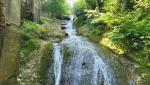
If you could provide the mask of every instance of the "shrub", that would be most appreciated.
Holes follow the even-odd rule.
[[[38,47],[38,40],[37,33],[36,32],[38,27],[36,23],[28,21],[25,21],[20,28],[22,39],[21,37],[22,41],[21,39],[21,45],[23,52],[25,56],[29,56],[27,55]]]
[[[44,27],[40,25],[33,22],[27,21],[25,21],[20,28],[21,33],[24,40],[27,40],[31,38],[36,38],[47,37],[45,36],[49,33],[47,33],[47,29]]]
[[[38,40],[34,38],[32,39],[30,39],[26,41],[22,40],[22,44],[23,52],[25,56],[28,56],[29,53],[33,51],[37,48],[39,47]]]
[[[129,15],[123,18],[120,25],[117,28],[116,26],[116,30],[112,33],[111,34],[109,38],[113,41],[112,42],[118,43],[122,43],[127,46],[129,50],[143,50],[149,46],[150,45],[146,43],[149,42],[150,42],[149,35],[150,37],[150,25],[148,21],[148,19],[143,19],[139,21],[136,19],[134,14],[129,14]]]
[[[22,37],[24,40],[28,40],[36,36],[34,35],[37,28],[37,24],[29,21],[25,21],[20,28],[21,33]]]
[[[24,56],[21,63],[24,65],[25,63],[29,61],[29,57],[27,57],[32,51],[36,50],[39,46],[39,38],[44,37],[47,35],[46,28],[45,28],[42,26],[33,22],[29,21],[23,21],[25,22],[21,25],[20,30],[22,39],[21,37],[21,45],[22,51],[24,55]]]

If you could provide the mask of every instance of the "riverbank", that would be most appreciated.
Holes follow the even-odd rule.
[[[62,30],[61,26],[58,20],[54,18],[51,19],[42,17],[41,20],[41,24],[37,24],[32,22],[25,21],[23,25],[21,27],[23,28],[20,28],[22,32],[22,41],[21,45],[22,45],[21,51],[20,68],[20,73],[17,80],[18,80],[19,84],[20,85],[45,85],[47,81],[48,75],[48,70],[50,66],[52,66],[53,59],[52,54],[53,56],[53,43],[58,42],[65,38],[65,34],[64,30]],[[29,29],[30,27],[30,31],[33,33],[29,34],[25,33],[25,31],[21,29]],[[37,27],[35,31],[33,31],[34,27]],[[30,35],[32,37],[29,39]],[[37,31],[38,29],[38,33]],[[25,40],[26,39],[28,40]]]
[[[132,51],[126,52],[126,49],[122,48],[118,45],[114,44],[113,43],[110,39],[109,41],[108,35],[106,38],[105,34],[109,32],[109,31],[97,29],[92,29],[91,26],[79,26],[79,24],[77,28],[78,34],[79,35],[81,35],[87,37],[90,41],[94,43],[98,46],[103,47],[100,45],[103,45],[105,49],[109,50],[118,56],[115,58],[119,59],[120,62],[126,67],[129,74],[128,75],[129,81],[130,79],[132,83],[134,82],[138,85],[148,85],[150,83],[149,81],[150,77],[149,76],[150,72],[149,67],[150,69],[149,64],[150,64],[149,61],[145,60],[147,59],[141,56],[145,56],[140,52]]]

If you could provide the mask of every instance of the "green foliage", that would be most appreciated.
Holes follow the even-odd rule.
[[[27,21],[26,20],[20,28],[21,33],[24,40],[27,40],[34,37],[35,36],[31,33],[35,32],[36,28],[37,30],[37,25],[35,23]]]
[[[117,4],[116,7],[117,11],[120,11],[118,12],[123,11],[121,12],[125,11],[128,11],[133,10],[133,7],[135,3],[134,0],[117,0]]]
[[[114,0],[114,2],[110,2],[109,0],[105,0],[104,3],[104,9],[109,12],[103,13],[99,13],[99,12],[95,10],[91,10],[87,7],[86,2],[87,1],[82,1],[82,2],[79,0],[78,3],[80,7],[81,5],[82,10],[77,10],[85,13],[78,17],[79,22],[86,22],[83,24],[88,24],[93,26],[92,34],[96,33],[95,32],[94,30],[98,28],[103,30],[104,29],[112,30],[114,31],[110,33],[109,32],[109,37],[112,41],[113,42],[122,45],[124,45],[127,49],[132,50],[147,50],[149,46],[149,38],[150,29],[149,24],[149,18],[150,16],[146,13],[149,13],[149,9],[142,7],[148,7],[149,5],[150,4],[144,1],[138,1],[138,5],[133,8],[136,8],[135,12],[131,12],[127,14],[123,18],[124,13],[116,15],[117,12],[115,14],[109,10],[109,9],[113,8],[116,12],[118,9],[117,8],[117,4],[123,6],[122,10],[127,10],[128,12],[128,8],[130,11],[136,2],[135,2],[132,0],[131,1],[127,0]],[[76,5],[74,6],[78,8],[78,5]],[[83,7],[82,8],[82,4],[84,3]],[[81,17],[84,17],[82,20]],[[141,4],[145,3],[144,4],[144,5]],[[113,30],[114,28],[116,30]],[[121,4],[118,4],[119,3]]]
[[[113,28],[113,26],[115,26],[119,24],[120,22],[119,17],[116,16],[111,13],[103,13],[96,15],[95,13],[94,16],[91,20],[91,22],[90,20],[91,24],[96,25],[96,26],[101,25],[105,26],[106,29],[106,27]]]
[[[74,3],[74,13],[78,15],[77,16],[82,14],[87,7],[86,2],[85,4],[85,0],[78,0],[78,1]]]
[[[45,37],[47,33],[47,29],[44,27],[40,25],[33,22],[27,21],[25,21],[20,28],[21,33],[24,40],[27,40],[31,38],[40,38]]]
[[[117,12],[116,8],[117,10],[116,4],[117,6],[117,0],[105,0],[104,3],[105,4],[103,8],[104,8],[104,10],[111,12]]]
[[[25,21],[20,28],[20,30],[22,38],[20,39],[22,39],[21,42],[22,40],[21,44],[23,51],[23,52],[25,55],[26,56],[31,52],[35,50],[37,47],[38,49],[39,44],[38,43],[38,39],[41,38],[45,37],[47,35],[47,31],[46,28],[45,28],[42,26],[33,22],[27,21]]]
[[[91,9],[93,9],[93,11],[96,7],[96,3],[95,5],[96,1],[94,0],[85,0],[86,3],[88,8]]]
[[[145,80],[142,80],[141,85],[149,85],[149,81],[150,77],[148,77],[150,72],[149,73],[150,59],[150,14],[150,0],[104,0],[101,2],[105,3],[101,6],[102,11],[97,11],[94,7],[94,1],[96,0],[90,1],[92,0],[78,0],[78,5],[74,5],[77,10],[75,10],[76,15],[77,13],[77,18],[75,22],[78,22],[76,26],[80,26],[78,30],[80,35],[81,34],[88,37],[89,37],[90,40],[97,43],[102,34],[103,34],[107,35],[105,37],[110,39],[111,44],[115,44],[118,47],[123,48],[126,52],[127,53],[133,52],[133,53],[137,52],[137,56],[132,56],[132,59],[140,66],[136,68],[136,72]],[[81,4],[85,3],[84,4],[84,5]]]
[[[25,56],[25,57],[29,55],[29,53],[33,51],[40,46],[39,45],[39,44],[37,39],[33,38],[34,39],[30,39],[26,41],[22,40],[22,45],[21,46],[23,50],[22,50]],[[27,60],[28,62],[28,57]]]
[[[149,42],[150,42],[149,35],[150,37],[150,25],[149,23],[148,25],[149,21],[148,19],[144,19],[140,21],[138,21],[135,19],[135,15],[133,14],[134,15],[129,14],[129,15],[123,18],[120,25],[116,28],[117,30],[111,34],[111,35],[110,39],[114,42],[118,43],[119,42],[123,43],[131,50],[144,50],[144,48],[150,46],[146,43]]]
[[[71,11],[68,4],[65,0],[48,0],[47,2],[43,7],[43,11],[49,12],[53,15],[51,16],[60,17],[63,15],[70,14]]]
[[[86,0],[78,0],[78,1],[74,3],[74,7],[73,10],[74,8],[74,13],[77,17],[75,19],[75,23],[78,24],[84,24],[85,22],[86,17],[84,16],[85,14],[84,10],[87,8],[85,1]]]
[[[35,31],[38,31],[36,30],[37,28],[37,24],[32,22],[27,21],[26,20],[20,28],[22,38],[20,39],[22,39],[21,42],[21,46],[23,50],[23,52],[25,55],[26,56],[32,51],[36,49],[38,46],[38,41],[36,36],[37,36]],[[29,60],[27,59],[26,59],[27,61]]]

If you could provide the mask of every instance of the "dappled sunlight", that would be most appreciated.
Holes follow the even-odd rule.
[[[124,54],[125,52],[122,48],[116,45],[112,44],[111,40],[108,39],[110,38],[102,38],[100,42],[102,44],[113,50],[115,52],[119,54]]]

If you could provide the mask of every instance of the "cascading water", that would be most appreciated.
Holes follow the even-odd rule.
[[[69,24],[65,25],[66,29],[65,29],[69,36],[68,38],[64,40],[60,43],[54,44],[54,67],[55,81],[55,85],[128,85],[128,82],[126,78],[126,73],[124,73],[124,78],[120,79],[117,79],[118,75],[120,74],[114,71],[122,66],[114,67],[116,64],[109,65],[112,64],[107,62],[107,60],[102,54],[96,47],[96,46],[91,43],[85,38],[80,36],[76,36],[76,29],[73,29],[72,22],[73,24],[73,16],[71,16],[69,21],[67,23]],[[70,55],[68,55],[69,59],[67,60],[62,59],[66,56],[63,56],[65,51],[62,50],[64,50],[63,47],[66,46],[67,46],[70,53]]]
[[[54,56],[54,62],[55,60],[54,64],[54,68],[55,80],[55,85],[59,85],[60,78],[61,72],[61,67],[63,59],[63,57],[62,48],[61,50],[62,46],[58,44],[54,44],[54,54],[53,52]]]

